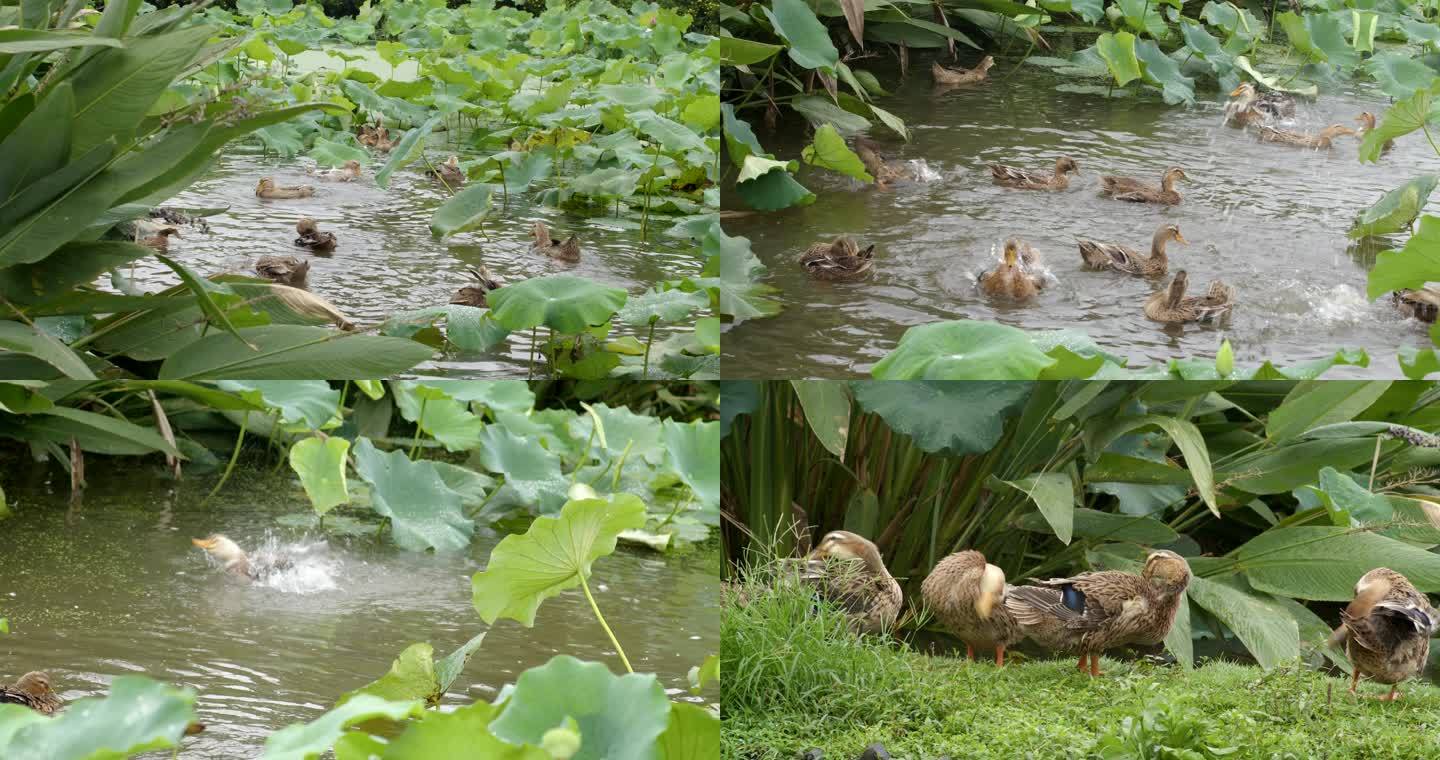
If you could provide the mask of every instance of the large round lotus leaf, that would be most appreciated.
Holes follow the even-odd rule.
[[[984,453],[994,447],[1003,432],[1006,420],[1020,413],[1029,397],[1034,384],[1018,382],[918,382],[895,383],[860,381],[851,384],[855,399],[863,409],[881,416],[892,429],[908,436],[924,451],[944,453],[957,456]]]
[[[1035,380],[1039,373],[1057,361],[1042,352],[1021,329],[995,323],[967,320],[934,323],[910,328],[903,336],[898,346],[872,369],[874,378],[886,380]]]
[[[361,694],[324,714],[310,723],[290,725],[272,734],[266,741],[264,760],[312,760],[329,750],[346,732],[349,727],[368,720],[385,719],[396,721],[425,715],[424,704],[421,700],[392,702],[369,694]]]
[[[589,327],[605,323],[626,303],[627,295],[623,289],[608,287],[585,278],[569,275],[557,275],[530,279],[492,291],[487,297],[493,317],[502,326],[511,331],[527,330],[542,325],[562,334],[577,334]]]
[[[656,740],[665,730],[670,720],[670,704],[655,676],[651,674],[614,675],[604,664],[584,662],[562,654],[520,675],[506,707],[490,727],[494,735],[510,743],[539,745],[546,732],[563,725],[568,717],[578,725],[582,745],[571,760],[650,760],[655,757]]]
[[[670,723],[660,741],[661,755],[666,760],[712,760],[717,757],[717,750],[720,740],[720,718],[702,706],[677,701],[673,705]]]
[[[485,702],[478,702],[447,713],[429,712],[423,721],[415,722],[383,751],[385,760],[432,760],[438,758],[449,760],[551,760],[551,756],[536,746],[516,746],[503,742],[490,734],[488,727],[498,708]]]
[[[123,676],[113,680],[107,697],[83,699],[69,707],[60,717],[36,722],[21,728],[0,745],[0,758],[45,758],[49,760],[81,760],[94,757],[126,757],[135,753],[178,746],[187,726],[194,720],[194,692],[182,690],[139,676]]]

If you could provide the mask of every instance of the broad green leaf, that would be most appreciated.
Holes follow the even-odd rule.
[[[1263,74],[1252,66],[1247,56],[1241,55],[1234,59],[1235,66],[1248,74],[1267,89],[1292,93],[1308,97],[1315,97],[1318,93],[1318,87],[1313,84],[1307,84],[1291,85],[1289,79],[1283,80]]]
[[[1337,381],[1304,381],[1292,388],[1278,408],[1271,412],[1266,423],[1266,437],[1275,441],[1297,437],[1312,428],[1351,420],[1381,397],[1390,386],[1390,381]]]
[[[1075,507],[1074,486],[1069,474],[1061,472],[1035,473],[1016,480],[1000,481],[1026,494],[1033,501],[1056,536],[1062,543],[1068,545],[1072,539]]]
[[[434,668],[439,687],[437,699],[448,691],[464,670],[470,659],[483,643],[486,633],[482,632],[473,637],[450,654],[436,662]]]
[[[170,85],[175,76],[190,62],[214,30],[209,26],[198,25],[159,35],[129,39],[124,47],[106,49],[93,55],[82,70],[72,80],[75,90],[74,138],[71,147],[71,158],[78,157],[110,139],[122,143],[134,137],[134,132],[154,102]]]
[[[983,453],[994,448],[1003,433],[1006,420],[1019,414],[1034,387],[1030,382],[950,382],[916,381],[901,383],[857,381],[850,386],[856,401],[865,411],[879,415],[894,431],[909,436],[923,451],[958,456]]]
[[[717,509],[720,503],[719,448],[719,424],[715,421],[695,421],[684,423],[665,419],[661,424],[661,432],[670,466],[681,481],[690,487],[698,502],[708,508]]]
[[[1194,80],[1181,72],[1179,63],[1165,54],[1154,41],[1146,39],[1138,41],[1135,46],[1135,52],[1139,61],[1143,66],[1143,75],[1145,80],[1162,88],[1162,96],[1167,104],[1194,103]]]
[[[707,307],[710,300],[702,293],[685,291],[680,289],[656,290],[652,288],[639,296],[629,298],[618,314],[618,319],[623,323],[638,326],[646,326],[655,322],[675,323],[684,320],[697,310]]]
[[[1387,95],[1397,99],[1411,97],[1415,92],[1433,87],[1437,76],[1436,71],[1410,55],[1394,52],[1384,52],[1372,56],[1366,63],[1366,68]]]
[[[1379,15],[1372,11],[1366,11],[1352,10],[1351,14],[1352,20],[1352,46],[1356,51],[1367,52],[1374,52],[1374,41],[1377,30]]]
[[[811,432],[837,459],[843,461],[850,424],[851,401],[844,384],[831,381],[792,380],[791,384],[800,402]]]
[[[171,354],[161,366],[159,374],[162,379],[279,378],[310,379],[318,376],[336,380],[383,377],[402,372],[430,358],[434,351],[420,343],[404,339],[336,332],[325,328],[294,325],[272,325],[260,327],[241,328],[237,331],[244,344],[228,333],[213,333]]]
[[[1355,219],[1347,235],[1352,239],[1389,234],[1409,228],[1426,204],[1440,179],[1440,175],[1426,174],[1417,177],[1384,195],[1374,204],[1360,213]]]
[[[377,513],[391,519],[394,539],[402,548],[417,551],[433,548],[440,551],[464,549],[469,543],[475,524],[463,514],[461,497],[446,484],[433,461],[410,461],[402,451],[382,453],[363,437],[354,447],[355,468],[358,475],[371,485],[372,503]]]
[[[1036,379],[1040,373],[1058,361],[1038,349],[1025,332],[1017,328],[990,322],[959,320],[916,326],[907,330],[894,350],[872,368],[872,376],[882,380],[1017,380]]]
[[[1421,129],[1430,119],[1434,97],[1440,86],[1440,81],[1431,87],[1418,90],[1408,97],[1395,103],[1383,115],[1376,129],[1368,131],[1364,136],[1359,151],[1360,161],[1378,162],[1386,142]]]
[[[278,409],[282,423],[299,425],[312,430],[329,429],[341,425],[339,413],[340,393],[323,380],[290,380],[278,381],[256,380],[247,381],[233,380],[216,381],[217,388],[237,394],[242,398],[266,409]],[[211,397],[204,397],[206,404],[215,404],[218,400]],[[160,388],[169,390],[178,384],[168,383]]]
[[[26,438],[37,438],[67,445],[73,437],[84,451],[112,455],[141,455],[158,452],[184,458],[176,448],[155,430],[137,425],[126,420],[95,412],[58,405],[25,415],[19,422]]]
[[[813,142],[802,151],[802,158],[809,164],[834,171],[865,182],[873,182],[874,178],[867,172],[864,165],[859,158],[850,148],[831,124],[824,124],[816,130]]]
[[[350,502],[346,479],[346,464],[349,448],[349,440],[337,437],[311,437],[300,441],[291,447],[289,457],[290,466],[298,475],[315,512],[320,515],[324,515],[336,506]]]
[[[671,705],[656,677],[650,674],[614,675],[604,664],[583,662],[567,655],[559,655],[542,666],[525,671],[518,677],[509,702],[489,727],[494,735],[512,744],[540,744],[546,732],[564,724],[567,719],[575,721],[582,739],[579,749],[570,760],[651,760],[656,757],[656,743],[670,721]]]
[[[516,434],[499,424],[490,424],[481,430],[477,452],[478,463],[488,471],[505,475],[505,482],[500,493],[493,500],[497,505],[513,504],[524,507],[527,512],[552,513],[564,503],[567,482],[561,475],[559,458],[556,453],[536,444],[532,438]]]
[[[533,627],[536,611],[544,600],[579,585],[590,576],[593,561],[613,552],[620,531],[643,528],[646,518],[644,502],[632,495],[622,493],[611,500],[589,499],[567,502],[558,516],[539,516],[524,535],[507,535],[492,551],[486,569],[476,574],[472,582],[474,605],[482,620],[492,624],[501,617],[515,620],[527,627]]]
[[[1359,529],[1339,527],[1304,526],[1275,528],[1265,531],[1235,550],[1236,570],[1244,573],[1252,586],[1258,590],[1295,598],[1322,601],[1347,601],[1352,598],[1355,584],[1364,573],[1376,567],[1387,567],[1403,574],[1422,592],[1430,593],[1440,590],[1440,556],[1409,544]]]
[[[13,321],[0,321],[0,350],[13,352],[34,357],[53,367],[66,377],[83,380],[94,380],[95,376],[82,359],[63,343],[42,330],[38,330],[28,325]]]
[[[1326,467],[1319,473],[1318,491],[1323,502],[1334,512],[1342,513],[1348,518],[1342,527],[1388,523],[1394,516],[1395,508],[1385,495],[1371,493],[1348,476],[1341,473],[1332,467]]]
[[[92,34],[88,32],[49,31],[29,29],[0,29],[0,55],[9,55],[25,53],[37,53],[73,47],[98,46],[119,48],[124,46],[121,40]]]
[[[436,704],[443,693],[436,675],[433,657],[433,647],[427,643],[417,643],[409,646],[393,662],[389,671],[379,679],[358,689],[343,694],[336,702],[337,707],[342,706],[356,697],[366,695],[393,702],[402,702],[419,699],[429,704]]]
[[[48,760],[87,760],[121,758],[148,751],[178,747],[188,725],[195,719],[193,691],[179,689],[139,676],[120,676],[111,681],[108,696],[85,698],[71,705],[58,717],[34,722],[19,728],[0,749],[0,755],[9,758],[44,758]]]
[[[817,199],[813,193],[797,182],[785,168],[784,162],[773,162],[751,155],[746,157],[744,170],[765,169],[752,179],[736,182],[735,191],[751,208],[761,211],[774,211],[792,207],[809,205]]]
[[[785,46],[765,43],[757,41],[729,36],[722,36],[720,40],[721,62],[723,66],[744,66],[763,62],[785,49]]]
[[[1326,465],[1345,470],[1370,461],[1376,444],[1373,438],[1339,438],[1301,441],[1293,444],[1263,449],[1228,463],[1216,476],[1221,482],[1250,493],[1259,494],[1286,493],[1300,486],[1313,483],[1320,468]]]
[[[388,188],[389,179],[393,172],[408,165],[419,158],[426,139],[443,120],[443,116],[437,115],[431,117],[419,126],[406,132],[390,151],[390,156],[383,167],[375,175],[376,184],[383,188]]]
[[[1188,421],[1160,415],[1148,415],[1140,417],[1123,417],[1089,432],[1088,445],[1094,450],[1102,450],[1118,437],[1131,431],[1150,426],[1158,427],[1166,433],[1185,457],[1186,465],[1198,492],[1207,506],[1216,517],[1220,517],[1211,462],[1204,438],[1194,424]]]
[[[434,212],[429,225],[432,235],[438,239],[479,228],[493,209],[493,188],[487,184],[472,184],[453,196]]]
[[[656,141],[668,151],[705,150],[705,144],[702,138],[693,131],[679,123],[648,110],[628,114],[639,132]]]
[[[1394,291],[1406,288],[1419,288],[1432,281],[1440,282],[1440,217],[1427,215],[1420,218],[1417,232],[1409,238],[1401,249],[1385,251],[1379,254],[1368,278],[1367,297],[1372,300]]]
[[[483,423],[479,417],[470,412],[466,403],[451,397],[443,390],[427,382],[393,381],[392,388],[397,406],[406,420],[417,423],[420,430],[442,444],[449,451],[454,452],[471,450],[477,447]]]
[[[609,287],[587,279],[571,275],[554,275],[532,278],[494,290],[487,295],[492,315],[501,326],[512,331],[529,330],[538,326],[545,326],[559,333],[572,335],[609,321],[626,303],[626,292],[622,289]]]
[[[385,760],[530,760],[554,760],[550,754],[535,746],[516,746],[500,740],[490,733],[489,726],[501,707],[480,701],[449,712],[433,712],[426,715],[423,721],[412,722],[401,735],[380,749]]]
[[[1122,31],[1117,33],[1102,33],[1096,41],[1096,50],[1105,62],[1117,84],[1123,87],[1131,81],[1141,78],[1141,71],[1135,48],[1136,37],[1131,33]]]
[[[320,137],[315,140],[312,150],[308,154],[319,166],[336,167],[341,166],[352,160],[359,161],[362,165],[370,163],[370,155],[367,151],[354,146]]]
[[[675,701],[671,706],[671,713],[669,723],[659,741],[658,760],[720,760],[720,738],[721,722],[719,716],[700,705]]]
[[[367,721],[379,719],[397,721],[425,716],[424,703],[420,701],[391,702],[368,694],[362,694],[329,711],[311,723],[290,725],[270,735],[265,744],[265,750],[260,760],[312,760],[319,757],[333,746],[351,726]]]
[[[842,134],[854,134],[870,127],[870,120],[842,108],[827,98],[815,95],[807,95],[794,98],[790,103],[791,108],[804,116],[817,129],[824,125],[829,124]]]
[[[1268,669],[1287,664],[1299,656],[1299,630],[1295,619],[1275,603],[1241,589],[1225,581],[1194,577],[1186,593],[1191,600],[1214,615],[1240,638],[1262,668]]]
[[[1073,535],[1085,538],[1092,538],[1112,542],[1127,542],[1151,546],[1173,543],[1180,536],[1167,525],[1151,517],[1123,515],[1076,507],[1073,511]],[[1015,522],[1015,526],[1025,530],[1044,533],[1054,533],[1052,526],[1041,513],[1029,513],[1019,517]]]
[[[830,38],[826,27],[819,21],[811,7],[802,0],[775,0],[771,6],[761,6],[761,10],[770,20],[777,34],[788,42],[787,54],[797,64],[805,69],[816,69],[832,71],[839,62],[839,55]]]

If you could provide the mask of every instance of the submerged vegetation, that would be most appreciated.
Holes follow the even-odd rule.
[[[699,248],[713,238],[718,174],[717,39],[688,31],[692,17],[642,2],[629,9],[590,0],[531,13],[482,1],[453,7],[435,0],[390,0],[361,6],[354,18],[330,19],[316,2],[241,0],[229,11],[199,3],[156,10],[135,1],[106,4],[103,13],[48,1],[0,8],[0,67],[5,119],[0,119],[0,230],[0,290],[7,375],[82,379],[117,371],[142,378],[383,376],[415,367],[442,349],[488,352],[514,334],[529,340],[532,375],[538,358],[556,376],[590,379],[612,376],[667,378],[718,376],[718,316],[704,316],[723,301],[718,257],[696,276],[676,277],[637,294],[569,274],[530,278],[494,290],[489,306],[437,305],[354,328],[334,306],[308,292],[234,274],[205,278],[143,233],[152,217],[174,224],[199,224],[222,209],[157,209],[205,173],[225,146],[250,138],[282,157],[300,154],[324,168],[355,162],[382,187],[406,167],[434,170],[448,154],[463,153],[449,198],[429,220],[432,236],[487,235],[485,224],[504,214],[514,196],[588,216],[608,216],[647,239],[664,234]],[[150,257],[172,270],[181,284],[147,293],[124,272],[135,260]],[[386,132],[385,153],[356,135]],[[306,54],[339,66],[300,64]]]

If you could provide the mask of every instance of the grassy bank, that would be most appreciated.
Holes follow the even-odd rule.
[[[804,592],[750,593],[747,605],[726,604],[722,630],[723,705],[722,756],[739,760],[793,758],[799,750],[818,746],[828,758],[850,760],[871,742],[881,742],[898,758],[1195,758],[1430,758],[1440,751],[1440,689],[1414,680],[1402,686],[1403,700],[1393,704],[1348,696],[1348,680],[1327,676],[1300,665],[1269,670],[1226,662],[1210,662],[1190,671],[1138,661],[1103,660],[1104,676],[1096,681],[1076,672],[1073,660],[1034,660],[1001,667],[919,654],[893,641],[850,636],[837,612],[814,609]],[[1363,693],[1384,694],[1386,687],[1362,682]]]

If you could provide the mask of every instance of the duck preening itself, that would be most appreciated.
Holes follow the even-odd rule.
[[[328,253],[335,249],[337,242],[336,235],[332,232],[321,232],[314,219],[306,217],[300,219],[295,226],[298,236],[294,241],[294,245],[319,253]]]
[[[1404,575],[1384,567],[1368,571],[1357,583],[1353,600],[1341,613],[1341,624],[1331,636],[1330,644],[1343,648],[1353,667],[1350,693],[1355,694],[1361,675],[1391,686],[1390,693],[1378,698],[1385,702],[1399,699],[1398,683],[1419,674],[1427,662],[1430,640],[1440,629],[1440,615]]]
[[[800,263],[805,272],[814,279],[830,281],[846,281],[860,279],[867,275],[873,267],[874,243],[862,249],[852,238],[842,236],[829,243],[820,242],[812,245],[801,256]]]
[[[1179,270],[1168,287],[1154,293],[1148,298],[1143,307],[1144,315],[1153,321],[1171,323],[1205,322],[1215,320],[1227,314],[1236,302],[1233,288],[1219,280],[1211,282],[1204,294],[1199,296],[1186,296],[1188,276],[1185,270]]]
[[[562,242],[557,242],[552,239],[549,229],[543,222],[537,221],[532,224],[531,235],[536,241],[532,244],[532,250],[550,257],[572,263],[579,262],[581,255],[580,247],[577,236],[573,234]]]
[[[296,257],[288,256],[260,256],[256,263],[255,270],[259,276],[277,283],[297,288],[306,288],[310,263],[307,259],[303,261]]]
[[[818,590],[822,597],[838,606],[846,612],[854,629],[864,632],[879,633],[892,629],[898,617],[902,600],[902,589],[886,568],[879,550],[873,542],[857,534],[842,530],[829,532],[809,556],[803,578]]]
[[[221,563],[227,572],[254,581],[262,581],[272,573],[290,568],[294,564],[288,557],[280,556],[268,561],[252,560],[240,546],[223,534],[214,534],[204,539],[192,539],[193,545],[203,549],[217,561]]]
[[[49,674],[39,671],[32,671],[24,675],[12,686],[0,686],[0,704],[16,704],[25,706],[45,715],[52,715],[64,705],[52,689]]]
[[[965,643],[967,658],[974,660],[974,650],[993,649],[996,665],[1003,665],[1005,649],[1023,637],[1019,623],[1002,602],[1007,587],[1003,569],[987,563],[984,555],[977,551],[969,550],[950,555],[940,561],[922,583],[921,590],[923,601],[941,623]]]
[[[978,279],[981,290],[989,296],[1019,301],[1035,297],[1043,287],[1043,281],[1033,273],[1033,268],[1038,265],[1038,254],[1029,243],[1018,238],[1010,238],[1005,241],[1002,261],[996,268],[981,273]]]
[[[488,308],[487,295],[488,293],[503,286],[503,282],[493,276],[483,263],[469,270],[475,279],[474,283],[460,287],[450,301],[450,304],[470,306],[480,308]]]

